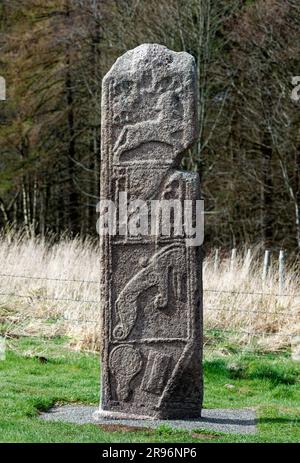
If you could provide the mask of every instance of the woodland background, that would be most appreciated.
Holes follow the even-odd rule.
[[[300,102],[291,101],[292,77],[300,74],[300,4],[299,0],[63,0],[1,0],[0,5],[0,73],[7,81],[7,100],[0,103],[0,226],[3,230],[24,228],[29,236],[67,233],[82,236],[96,236],[96,204],[99,198],[101,90],[101,80],[118,56],[143,42],[157,42],[177,51],[185,50],[195,57],[198,71],[200,136],[197,145],[184,156],[184,167],[200,172],[206,211],[206,246],[211,247],[231,247],[260,244],[269,249],[285,248],[295,255],[300,251]]]

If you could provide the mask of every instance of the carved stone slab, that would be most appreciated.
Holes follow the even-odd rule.
[[[101,296],[103,316],[102,383],[100,414],[119,417],[123,416],[150,417],[163,419],[200,417],[203,391],[202,376],[202,276],[201,248],[193,246],[188,247],[184,236],[156,234],[131,236],[128,232],[120,236],[117,232],[114,236],[107,234],[101,237]],[[126,192],[128,202],[141,199],[147,202],[164,199],[195,200],[200,198],[199,178],[197,174],[179,170],[180,161],[185,150],[193,144],[197,136],[195,60],[188,53],[176,53],[156,44],[146,44],[129,51],[119,58],[103,80],[101,199],[110,199],[119,205],[120,193]]]

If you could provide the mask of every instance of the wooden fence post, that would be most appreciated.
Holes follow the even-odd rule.
[[[219,249],[217,248],[215,249],[214,264],[214,273],[216,274],[218,270],[219,264]]]
[[[236,248],[233,248],[231,252],[230,267],[230,271],[233,271],[235,267],[236,259]]]
[[[270,250],[265,250],[263,266],[262,281],[264,285],[265,283],[269,272],[270,264]]]
[[[250,270],[251,262],[251,249],[248,249],[247,252],[245,260],[245,264],[244,265],[246,274],[248,275]]]
[[[285,289],[285,252],[284,250],[280,250],[279,255],[279,294],[283,294]]]

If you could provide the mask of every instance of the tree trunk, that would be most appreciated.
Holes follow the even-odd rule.
[[[261,225],[262,237],[264,245],[267,248],[271,247],[273,243],[273,191],[272,168],[272,142],[270,134],[268,131],[265,131],[262,145],[261,149],[262,161],[262,173],[261,196]]]
[[[66,81],[65,79],[67,102],[67,114],[68,136],[68,147],[67,151],[68,161],[68,209],[69,207],[68,216],[68,229],[75,235],[80,232],[79,198],[74,181],[75,173],[75,165],[74,161],[76,156],[74,120],[74,102],[71,72],[71,67],[70,46],[67,42],[66,53]],[[66,3],[66,17],[70,19],[70,8],[68,0]]]

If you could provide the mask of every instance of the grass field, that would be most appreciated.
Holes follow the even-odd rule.
[[[257,410],[258,420],[258,433],[254,436],[232,435],[219,434],[198,429],[190,433],[183,431],[173,431],[164,426],[156,430],[144,430],[138,431],[105,429],[95,425],[78,425],[63,423],[53,423],[41,421],[38,415],[40,410],[45,410],[55,404],[72,403],[93,404],[97,407],[99,392],[99,366],[98,355],[85,353],[76,353],[69,350],[67,340],[59,337],[50,340],[39,338],[22,338],[14,341],[7,352],[6,360],[0,361],[0,442],[162,442],[289,442],[300,442],[300,363],[292,361],[289,353],[273,354],[260,354],[253,352],[238,353],[239,349],[229,355],[208,355],[205,360],[205,408],[236,408],[253,407]]]

